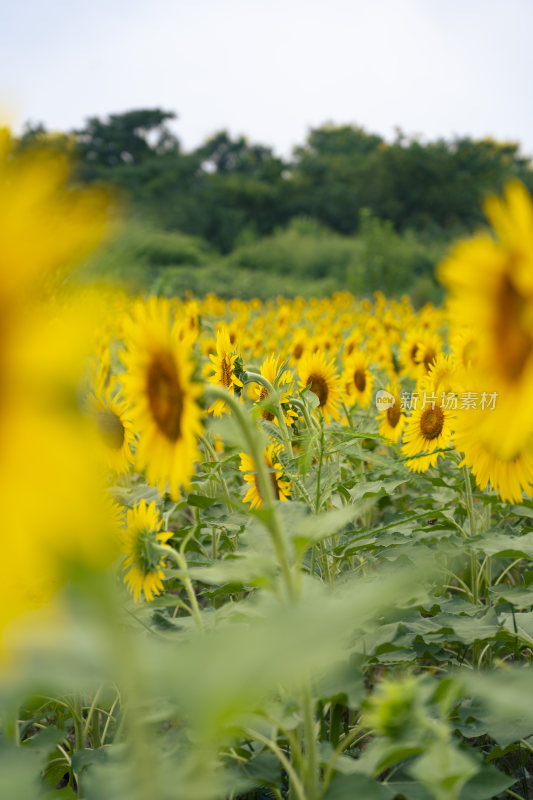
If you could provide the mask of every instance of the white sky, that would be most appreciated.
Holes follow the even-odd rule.
[[[3,4],[0,13],[0,105],[17,130],[24,120],[43,121],[47,128],[63,130],[81,126],[86,117],[156,105],[179,113],[173,128],[187,150],[199,145],[209,135],[224,128],[288,155],[294,145],[303,143],[309,127],[328,122],[357,124],[391,139],[396,125],[409,134],[422,134],[425,139],[465,134],[521,141],[526,154],[533,154],[532,66],[533,1],[529,0],[215,0],[22,0]]]

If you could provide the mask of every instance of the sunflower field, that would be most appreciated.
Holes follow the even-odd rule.
[[[223,300],[218,297],[136,297],[76,280],[74,268],[118,226],[110,197],[102,189],[81,189],[69,182],[69,164],[59,153],[36,150],[14,155],[8,130],[0,131],[0,468],[3,497],[0,636],[0,799],[4,800],[268,800],[480,800],[533,797],[533,298],[533,202],[522,184],[510,182],[502,198],[487,198],[485,210],[491,230],[456,244],[438,269],[447,303],[414,310],[408,298],[357,298],[344,291],[323,299]]]

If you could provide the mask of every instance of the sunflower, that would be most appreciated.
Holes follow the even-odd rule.
[[[126,473],[133,462],[132,446],[134,441],[134,429],[128,412],[129,408],[128,403],[120,398],[115,380],[113,377],[106,388],[100,386],[96,388],[90,398],[90,411],[101,439],[108,464],[117,474]]]
[[[359,350],[355,350],[348,358],[345,363],[345,368],[342,377],[342,382],[345,388],[345,395],[351,400],[352,404],[356,403],[362,408],[366,408],[370,404],[372,396],[372,388],[374,379],[369,369],[369,361],[368,356]]]
[[[290,495],[290,483],[283,479],[283,468],[281,464],[278,460],[278,455],[279,447],[271,443],[264,451],[264,459],[269,472],[275,498],[281,501],[285,501],[289,499]],[[244,497],[243,502],[250,503],[251,508],[260,508],[265,504],[261,494],[257,477],[255,464],[253,458],[245,453],[241,452],[239,469],[244,475],[244,480],[250,487]]]
[[[475,368],[481,379],[498,392],[500,407],[504,407],[505,434],[495,426],[493,432],[494,447],[505,460],[511,458],[532,427],[533,419],[530,399],[533,392],[533,203],[525,187],[516,180],[507,184],[504,200],[492,196],[486,201],[485,210],[496,236],[484,234],[458,244],[439,268],[439,276],[452,295],[450,301],[452,324],[457,328],[469,326],[477,333],[478,341]]]
[[[460,380],[458,371],[451,356],[439,353],[430,365],[427,373],[419,382],[419,391],[433,392],[442,396],[442,393],[446,394],[457,393]]]
[[[273,354],[264,360],[260,368],[260,374],[273,386],[281,391],[281,387],[292,383],[293,379],[293,374],[289,371],[280,371],[280,357]],[[294,422],[294,418],[299,415],[288,404],[289,393],[285,391],[281,393],[280,399],[286,423],[290,425]],[[255,403],[259,403],[265,401],[269,395],[267,388],[254,382],[250,384],[250,394]],[[275,415],[267,408],[263,408],[261,415],[264,420],[277,422]]]
[[[426,374],[429,370],[440,352],[442,345],[442,340],[439,335],[429,330],[424,330],[420,338],[416,352],[414,357],[416,362],[419,364],[420,374]]]
[[[243,384],[237,374],[240,359],[231,342],[230,338],[230,334],[227,326],[221,326],[217,333],[216,342],[216,354],[208,354],[213,366],[211,375],[207,377],[208,382],[225,388],[234,393],[239,394]],[[217,399],[208,410],[215,417],[220,417],[225,411],[227,407],[223,400]]]
[[[416,379],[427,373],[431,365],[440,351],[442,346],[442,341],[439,335],[424,328],[419,328],[407,334],[403,342],[400,347],[400,358],[405,375]]]
[[[400,346],[400,358],[403,374],[416,379],[420,374],[419,362],[417,359],[418,351],[420,347],[420,339],[424,332],[419,329],[414,329],[406,328],[407,332],[405,337]]]
[[[450,345],[455,362],[461,367],[466,369],[472,366],[476,366],[478,359],[479,337],[473,329],[469,327],[463,327],[454,331],[450,337]]]
[[[489,483],[504,502],[522,503],[523,499],[523,491],[531,497],[533,493],[533,443],[530,436],[527,441],[508,458],[503,457],[492,447],[490,442],[481,440],[475,436],[475,428],[459,432],[454,436],[455,446],[465,454],[460,466],[467,465],[471,470],[480,489],[484,490]]]
[[[414,457],[406,462],[409,469],[418,472],[424,471],[430,466],[434,466],[442,449],[449,446],[451,440],[452,430],[451,426],[455,414],[437,396],[433,395],[432,402],[422,403],[419,408],[413,409],[404,430],[402,451],[405,455]]]
[[[399,387],[388,384],[385,390],[394,397],[394,404],[380,412],[377,418],[380,423],[379,432],[382,436],[389,440],[397,442],[400,438],[405,425],[406,419],[405,413],[401,408]]]
[[[169,302],[151,296],[148,301],[136,303],[129,319],[125,324],[127,338],[126,349],[120,354],[127,371],[122,378],[126,398],[131,404],[131,413],[140,433],[137,451],[137,462],[140,469],[146,469],[147,481],[163,492],[168,484],[172,499],[179,499],[179,486],[189,487],[194,470],[195,462],[199,460],[198,435],[202,433],[201,412],[197,400],[202,388],[191,380],[193,365],[189,355],[189,340],[183,338],[183,330],[178,324],[171,325]]]
[[[298,371],[300,380],[299,385],[302,390],[308,387],[319,399],[318,409],[323,413],[326,423],[330,417],[338,421],[340,415],[340,405],[342,401],[342,395],[341,380],[337,372],[333,358],[329,362],[323,352],[305,353],[299,362]]]
[[[463,454],[462,465],[466,464],[471,470],[480,489],[484,490],[489,483],[503,501],[522,503],[522,491],[531,496],[533,487],[533,434],[525,430],[523,440],[508,454],[502,454],[498,439],[494,437],[494,427],[504,432],[508,424],[505,408],[486,406],[483,398],[491,397],[489,392],[472,392],[473,397],[477,397],[477,401],[468,407],[459,407],[454,424],[453,443],[457,450]],[[474,383],[474,388],[480,388]]]
[[[154,501],[148,505],[144,499],[132,509],[128,509],[126,516],[126,528],[122,531],[123,551],[126,556],[123,563],[124,580],[135,601],[139,603],[142,593],[147,601],[151,601],[155,595],[160,594],[163,587],[164,574],[163,569],[165,556],[160,549],[166,547],[166,543],[171,536],[172,532],[162,530],[163,523]]]
[[[289,350],[291,361],[296,366],[309,347],[309,333],[303,328],[298,328],[292,332],[291,343],[290,341]]]

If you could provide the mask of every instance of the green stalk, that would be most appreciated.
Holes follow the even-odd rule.
[[[262,743],[274,753],[289,776],[291,792],[291,796],[297,797],[300,800],[311,800],[306,794],[305,790],[298,775],[295,771],[293,766],[288,759],[284,752],[280,749],[276,743],[254,730],[250,729],[247,732],[252,738]]]
[[[316,740],[314,726],[314,705],[309,681],[308,679],[302,693],[302,703],[304,735],[306,763],[306,800],[317,800],[318,796],[318,785],[319,779],[318,764],[316,748]]]
[[[264,387],[268,393],[268,398],[273,406],[282,436],[285,448],[289,457],[293,458],[293,453],[289,433],[281,405],[279,397],[276,398],[276,390],[269,381],[260,374],[247,371],[243,377],[244,383],[254,382]]]
[[[16,746],[20,746],[20,734],[18,718],[19,705],[13,705],[9,703],[6,703],[3,710],[2,717],[2,732],[6,738],[9,740]]]
[[[95,694],[87,715],[83,732],[84,742],[86,739],[90,730],[93,747],[96,748],[100,747],[99,714],[96,706],[102,692],[102,686],[100,686]]]
[[[188,565],[185,557],[169,545],[163,545],[158,548],[162,555],[170,555],[175,561],[182,573],[181,579],[189,599],[192,616],[200,632],[204,630],[200,610],[192,582],[188,574]]]
[[[301,410],[303,416],[306,422],[307,427],[310,433],[314,433],[317,428],[317,424],[313,422],[313,420],[309,413],[307,406],[305,402],[298,398],[291,398],[292,404]]]
[[[206,387],[206,391],[227,403],[243,433],[247,451],[251,456],[254,462],[260,492],[265,508],[270,511],[269,517],[264,521],[270,533],[289,597],[294,600],[295,594],[295,589],[284,535],[276,509],[272,484],[259,442],[257,431],[248,416],[234,396],[224,389],[210,385]]]
[[[81,700],[79,696],[75,695],[71,708],[73,715],[75,734],[75,752],[84,748],[85,744],[85,733],[83,723],[83,716]]]
[[[472,491],[470,477],[470,472],[465,464],[462,468],[465,486],[465,495],[466,505],[469,523],[469,537],[473,538],[476,533]],[[478,566],[477,558],[473,547],[471,545],[470,552],[471,587],[473,603],[477,605],[479,601],[478,582],[477,578]]]

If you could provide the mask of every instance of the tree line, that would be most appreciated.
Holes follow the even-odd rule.
[[[41,143],[73,152],[77,163],[76,180],[84,182],[104,182],[119,189],[133,212],[163,230],[178,231],[202,238],[221,253],[229,253],[239,244],[269,235],[297,218],[311,217],[337,233],[347,235],[356,234],[365,213],[389,222],[398,233],[409,230],[428,236],[457,235],[483,224],[482,199],[488,192],[499,191],[508,178],[519,177],[531,190],[533,183],[531,161],[522,154],[518,143],[463,137],[425,142],[405,136],[399,129],[392,143],[355,125],[325,125],[310,130],[305,142],[294,149],[291,158],[281,158],[268,146],[251,142],[244,136],[233,137],[225,131],[218,132],[194,150],[186,152],[169,126],[176,113],[158,108],[134,110],[102,118],[90,117],[81,129],[53,135],[41,124],[27,124],[17,143],[19,150]]]

